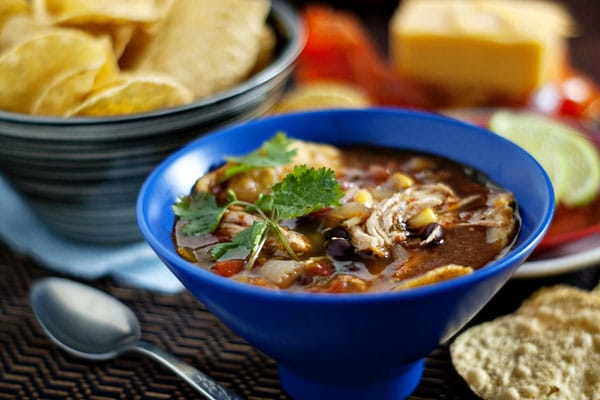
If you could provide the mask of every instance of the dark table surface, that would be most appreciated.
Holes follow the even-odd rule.
[[[154,361],[130,353],[110,361],[92,362],[75,358],[52,345],[34,319],[28,303],[28,289],[36,279],[56,275],[0,242],[0,399],[181,399],[197,397],[196,393],[185,383]],[[91,282],[97,287],[115,296],[130,306],[140,318],[144,339],[158,345],[207,373],[247,399],[287,399],[278,382],[275,362],[249,345],[222,324],[189,294],[164,295],[127,287],[107,279]],[[511,280],[469,324],[481,322],[512,311],[537,288],[563,282],[590,290],[600,280],[600,265],[594,265],[571,273],[540,278]],[[573,64],[600,83],[600,2],[587,0],[563,1],[578,21],[581,35],[570,42]],[[427,357],[423,379],[410,399],[476,399],[452,367],[446,344],[442,344]],[[333,6],[357,11],[376,37],[385,37],[386,18],[396,6],[395,2],[377,0],[369,1],[329,1]],[[306,2],[291,2],[300,7]]]
[[[33,281],[53,274],[29,259],[0,244],[0,399],[186,399],[198,396],[186,383],[152,360],[133,354],[127,354],[110,361],[87,361],[71,356],[50,343],[36,322],[29,307],[28,292]],[[161,347],[200,369],[247,399],[288,399],[279,384],[275,362],[249,345],[222,324],[189,294],[168,295],[153,293],[120,285],[110,280],[99,280],[91,283],[129,305],[140,318],[144,339]],[[600,278],[600,266],[593,266],[573,273],[537,279],[511,280],[474,319],[471,325],[512,311],[537,288],[558,283],[564,283],[588,289],[592,288]],[[477,399],[453,369],[446,344],[442,344],[428,356],[422,381],[410,399]]]

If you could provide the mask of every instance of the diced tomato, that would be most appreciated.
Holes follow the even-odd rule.
[[[331,293],[349,293],[353,291],[346,281],[342,281],[338,280],[332,283],[329,289],[330,294]]]
[[[351,293],[362,292],[366,291],[366,283],[358,278],[346,275],[339,275],[334,279],[329,288],[328,293]]]
[[[597,84],[587,77],[581,75],[575,74],[563,82],[561,86],[563,96],[563,100],[559,109],[559,115],[592,118],[598,119],[600,115],[587,115],[591,111],[591,105],[600,98],[600,89]]]
[[[566,73],[561,81],[545,85],[535,92],[533,96],[533,106],[540,111],[547,114],[562,117],[570,117],[592,119],[600,119],[600,110],[593,106],[600,101],[600,87],[593,81],[589,78],[579,73],[571,71]]]
[[[231,259],[233,260],[219,261],[214,265],[212,270],[217,274],[226,277],[230,277],[242,271],[245,261],[243,260]]]
[[[557,111],[559,115],[577,116],[581,115],[584,108],[582,105],[573,99],[569,98],[563,98],[561,102]]]
[[[303,274],[299,277],[298,282],[302,285],[309,285],[315,283],[321,277],[327,277],[333,275],[335,272],[335,267],[331,263],[324,261],[318,261],[305,264]]]
[[[380,183],[384,181],[389,178],[389,172],[385,166],[381,165],[370,165],[368,168],[368,173],[375,182]]]
[[[354,293],[363,292],[367,291],[368,287],[368,282],[356,276],[348,274],[339,274],[331,279],[330,284],[325,288],[324,292],[333,293]]]
[[[332,275],[335,271],[335,267],[331,263],[325,262],[315,262],[310,264],[305,267],[305,272],[310,275],[315,276],[328,276]]]
[[[363,24],[355,17],[347,12],[339,11],[323,5],[309,5],[302,11],[307,33],[307,43],[298,61],[294,76],[299,83],[322,80],[335,80],[355,85],[361,89],[376,103],[380,105],[401,106],[420,108],[431,107],[431,98],[425,94],[424,90],[403,77],[390,66],[385,58],[373,44],[373,41]]]

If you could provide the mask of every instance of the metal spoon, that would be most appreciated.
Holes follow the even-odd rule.
[[[228,391],[208,376],[151,344],[141,341],[141,328],[135,315],[126,305],[105,293],[84,284],[61,278],[46,278],[34,283],[30,293],[30,300],[33,311],[42,328],[54,342],[67,351],[80,357],[97,360],[103,360],[115,357],[126,351],[136,351],[149,356],[165,365],[185,380],[210,400],[242,399],[240,397]]]

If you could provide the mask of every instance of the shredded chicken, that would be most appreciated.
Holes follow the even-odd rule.
[[[487,201],[488,207],[474,211],[448,212],[459,208],[473,199],[460,199],[446,184],[439,184],[416,185],[394,194],[388,198],[374,204],[366,218],[352,218],[345,220],[342,224],[350,233],[352,245],[358,250],[382,257],[388,256],[393,246],[406,240],[408,236],[407,222],[421,211],[427,208],[434,209],[439,219],[438,223],[442,225],[475,225],[488,227],[488,243],[500,242],[502,248],[506,246],[515,228],[514,210],[512,205],[513,199],[510,193],[491,193]]]
[[[248,213],[237,209],[229,209],[224,215],[222,221],[214,235],[220,237],[228,238],[230,239],[234,237],[246,228],[251,226],[256,221],[261,221],[260,217]],[[310,251],[311,247],[310,241],[302,234],[298,232],[287,229],[281,225],[281,229],[291,248],[299,255]],[[281,244],[277,238],[270,236],[265,243],[265,249],[269,249],[273,251],[283,250]]]
[[[349,230],[352,243],[357,250],[369,252],[381,256],[387,256],[392,246],[405,240],[407,236],[406,222],[425,208],[430,208],[441,210],[458,201],[457,196],[446,184],[433,184],[412,186],[403,191],[398,192],[386,199],[373,205],[370,215],[363,223],[356,224],[356,220],[348,221],[343,224]]]

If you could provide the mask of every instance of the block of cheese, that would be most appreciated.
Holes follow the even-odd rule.
[[[556,3],[540,0],[403,0],[396,10],[390,22],[390,56],[392,64],[407,77],[436,89],[453,106],[477,105],[499,103],[518,103],[524,101],[533,90],[546,82],[557,79],[564,68],[567,56],[567,37],[573,32],[573,23],[567,11]]]

